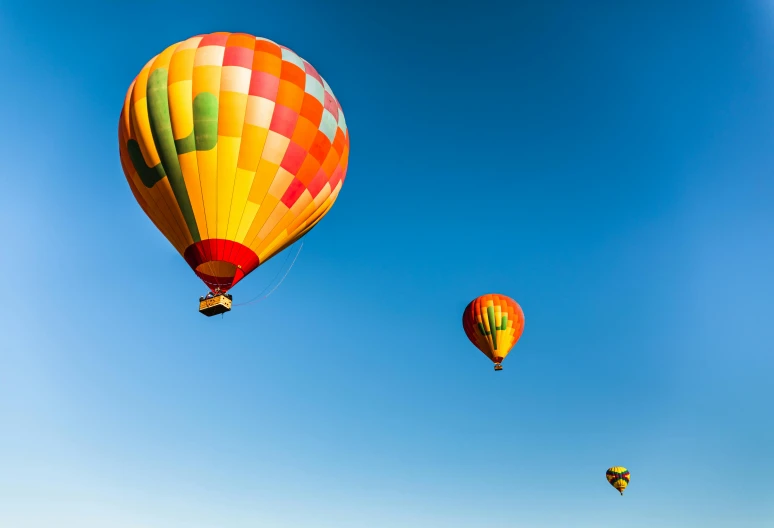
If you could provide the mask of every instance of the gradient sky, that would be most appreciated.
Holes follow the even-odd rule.
[[[0,526],[11,528],[402,528],[771,527],[774,523],[774,411],[772,299],[774,295],[774,1],[449,2],[445,9],[423,0],[389,2],[326,1],[210,2],[4,2],[0,9],[2,186],[0,272],[6,282],[0,324]],[[116,124],[126,90],[144,63],[171,43],[211,31],[242,31],[274,39],[310,61],[331,85],[344,110],[352,136],[348,178],[333,210],[308,236],[288,279],[267,300],[209,320],[196,312],[203,285],[137,206],[120,168]],[[526,312],[525,333],[499,374],[460,329],[461,312],[472,297],[494,291],[514,297]],[[283,253],[233,289],[236,303],[258,296],[287,261]],[[607,467],[621,464],[632,470],[632,482],[623,499],[603,478]]]

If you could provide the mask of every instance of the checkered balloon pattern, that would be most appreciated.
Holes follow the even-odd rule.
[[[122,166],[133,194],[145,213],[211,290],[227,291],[246,275],[303,236],[325,216],[335,202],[345,179],[349,152],[349,135],[342,108],[327,83],[309,63],[287,48],[266,39],[239,33],[215,33],[197,36],[173,45],[149,61],[136,77],[127,92],[119,123],[119,144]]]
[[[464,311],[462,319],[464,331],[472,343],[482,352],[495,363],[501,363],[521,336],[524,328],[524,315],[519,305],[512,299],[503,295],[495,294],[487,294],[479,297],[470,302]]]

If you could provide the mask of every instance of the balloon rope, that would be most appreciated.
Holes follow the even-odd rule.
[[[285,257],[285,259],[282,264],[279,270],[272,279],[267,285],[267,286],[262,289],[259,294],[250,301],[243,303],[234,304],[233,307],[246,305],[251,303],[257,299],[267,291],[280,275],[285,266],[290,258],[290,252],[288,252]]]
[[[292,253],[288,252],[281,266],[275,275],[267,285],[261,290],[259,294],[249,301],[244,303],[234,304],[234,306],[238,306],[250,304],[261,296],[268,291],[271,286],[277,279],[280,275],[285,266],[290,259],[291,254]]]
[[[260,296],[263,294],[280,274],[282,269],[278,272],[266,288],[252,300],[244,303],[234,304],[235,307],[240,306],[245,306],[256,303],[267,298],[279,287],[288,275],[295,263],[300,253],[303,246],[303,240],[291,264],[279,282],[263,297]],[[286,263],[290,256],[289,252],[284,263]]]

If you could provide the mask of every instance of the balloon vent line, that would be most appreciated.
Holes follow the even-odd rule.
[[[234,304],[234,307],[241,306],[245,306],[257,303],[269,297],[284,281],[293,267],[303,247],[303,241],[302,241],[297,252],[290,265],[290,266],[280,280],[265,296],[261,297],[263,294],[276,279],[281,271],[282,267],[267,287],[252,300],[244,303]],[[286,264],[290,256],[290,252],[285,261]]]

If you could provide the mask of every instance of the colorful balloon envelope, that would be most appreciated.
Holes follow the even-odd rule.
[[[624,467],[616,466],[608,469],[606,473],[606,477],[609,483],[623,495],[623,493],[630,481],[630,472]]]
[[[249,34],[220,32],[193,37],[173,45],[149,61],[130,85],[120,117],[119,132],[120,157],[127,181],[139,205],[211,291],[225,293],[248,274],[306,234],[328,213],[340,191],[346,174],[349,151],[349,135],[342,108],[327,83],[309,63],[284,46]]]
[[[521,336],[524,328],[524,315],[520,306],[512,299],[506,296],[498,294],[488,294],[479,297],[470,302],[464,311],[462,319],[464,331],[472,343],[491,360],[495,363],[495,370],[502,370],[502,362]]]

